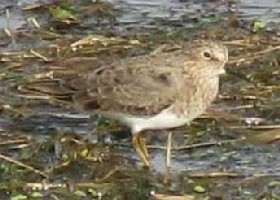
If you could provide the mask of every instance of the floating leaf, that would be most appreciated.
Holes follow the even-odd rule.
[[[198,185],[194,187],[194,191],[198,193],[204,193],[206,191],[204,187],[200,185]]]
[[[56,7],[54,8],[50,8],[50,12],[55,19],[60,20],[72,19],[76,19],[74,15],[68,10],[64,9],[60,7]]]
[[[76,190],[75,192],[74,190],[74,194],[77,196],[82,197],[86,197],[87,195],[84,191],[80,190]]]
[[[35,198],[43,197],[44,195],[42,193],[38,192],[34,192],[30,195]]]
[[[25,195],[21,194],[20,194],[19,195],[11,197],[11,200],[25,200],[29,198]]]
[[[266,25],[265,22],[259,21],[255,21],[253,24],[252,30],[254,31],[252,32],[255,32],[265,29]]]
[[[268,186],[271,187],[275,187],[280,186],[280,181],[270,181],[272,182],[268,183]]]
[[[85,157],[88,155],[89,151],[86,147],[85,149],[84,149],[80,152],[80,156]]]

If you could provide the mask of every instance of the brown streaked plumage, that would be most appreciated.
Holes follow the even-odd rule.
[[[202,114],[215,98],[218,93],[219,83],[219,75],[224,72],[224,66],[228,59],[228,52],[226,47],[221,44],[210,41],[199,41],[191,44],[186,47],[169,52],[159,52],[155,54],[134,57],[121,60],[110,66],[101,68],[93,72],[83,75],[78,79],[72,82],[73,87],[76,87],[78,91],[74,98],[75,103],[80,109],[89,113],[96,113],[112,119],[117,120],[131,128],[133,136],[133,145],[142,160],[146,166],[150,166],[148,155],[144,140],[141,137],[140,132],[149,129],[164,129],[177,127],[185,124]]]

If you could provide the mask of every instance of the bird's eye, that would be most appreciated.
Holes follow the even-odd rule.
[[[203,57],[207,59],[210,59],[211,57],[211,53],[207,51],[204,51],[203,53]]]

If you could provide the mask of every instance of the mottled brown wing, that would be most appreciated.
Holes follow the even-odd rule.
[[[128,60],[118,66],[109,68],[105,68],[94,73],[86,75],[86,89],[78,94],[75,98],[78,105],[84,110],[90,112],[95,112],[106,111],[117,112],[126,114],[143,115],[155,114],[168,107],[174,103],[178,90],[176,90],[176,75],[174,75],[180,71],[171,69],[173,65],[177,60],[170,59],[170,55],[166,59],[161,55],[161,60],[157,60],[157,56],[152,58],[148,56],[146,60],[142,58],[136,58]]]

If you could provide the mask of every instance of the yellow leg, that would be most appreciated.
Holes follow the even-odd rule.
[[[144,136],[140,133],[139,134],[139,144],[141,149],[147,160],[150,160],[150,158],[146,144],[146,140]]]
[[[165,173],[163,182],[166,184],[170,182],[171,178],[170,170],[171,166],[171,151],[172,145],[171,141],[172,137],[172,133],[171,131],[168,135],[167,145],[165,146],[167,146],[166,151],[166,173]]]
[[[169,132],[168,136],[167,145],[165,146],[167,146],[166,150],[167,148],[166,153],[166,166],[168,170],[171,166],[171,155],[172,143],[171,139],[172,141],[172,132]]]
[[[139,134],[134,134],[132,140],[133,147],[134,147],[141,160],[144,164],[144,166],[149,167],[150,167],[150,163],[148,159],[146,158],[145,154],[142,150],[140,143],[140,134],[138,133]]]

